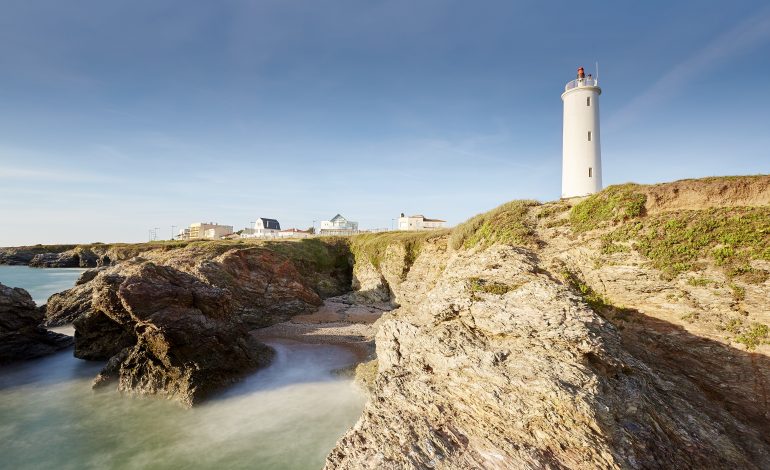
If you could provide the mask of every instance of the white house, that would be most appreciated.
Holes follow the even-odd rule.
[[[412,231],[429,230],[435,230],[444,228],[445,221],[440,219],[431,219],[421,215],[416,215],[406,216],[402,213],[398,220],[398,230]]]
[[[568,82],[561,96],[563,103],[563,160],[562,183],[562,198],[568,198],[588,195],[602,190],[601,158],[599,118],[599,97],[601,90],[598,85],[598,77],[593,78],[590,74],[586,77],[583,67],[579,67],[576,79]]]
[[[332,219],[325,221],[321,221],[320,226],[320,235],[350,235],[358,232],[358,222],[348,220],[339,214],[337,214]]]
[[[270,237],[276,237],[281,230],[279,222],[275,219],[263,218],[258,218],[255,223],[253,231],[251,235],[245,236],[249,238],[255,237],[259,238]]]

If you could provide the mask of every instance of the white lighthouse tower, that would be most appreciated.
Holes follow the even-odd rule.
[[[598,85],[598,78],[593,78],[590,74],[586,77],[583,67],[579,67],[576,79],[567,83],[564,92],[561,96],[564,104],[563,127],[563,155],[562,198],[567,198],[592,194],[602,190],[599,114],[599,97],[601,90]]]

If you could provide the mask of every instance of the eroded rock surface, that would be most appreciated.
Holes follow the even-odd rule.
[[[656,353],[627,342],[613,325],[590,307],[555,274],[544,269],[541,261],[533,251],[497,245],[484,250],[450,252],[439,270],[422,302],[409,302],[381,319],[377,340],[378,372],[370,400],[359,423],[343,437],[327,458],[327,468],[361,469],[448,468],[761,468],[770,458],[766,419],[760,409],[751,418],[725,405],[721,397],[699,388],[698,381],[665,364],[656,363]],[[400,286],[419,281],[410,275]]]
[[[44,314],[38,309],[27,291],[20,288],[13,288],[0,284],[0,363],[4,363],[19,360],[30,359],[47,355],[72,345],[73,341],[71,337],[46,330],[40,326]]]
[[[99,386],[115,383],[119,391],[137,394],[166,396],[188,405],[196,404],[212,392],[267,363],[273,352],[248,333],[249,329],[270,325],[313,310],[323,303],[322,297],[345,290],[350,281],[349,264],[344,246],[327,245],[315,240],[307,244],[279,244],[270,247],[227,244],[193,244],[188,248],[149,251],[113,266],[86,271],[72,289],[51,297],[47,305],[47,322],[52,325],[72,322],[75,327],[75,356],[85,359],[109,361],[94,383]]]
[[[108,364],[95,380],[95,386],[103,386],[117,380],[117,390],[134,394],[165,396],[191,406],[214,391],[269,362],[273,351],[252,338],[245,326],[233,312],[232,297],[228,291],[209,285],[192,275],[167,266],[145,263],[119,271],[100,273],[93,281],[93,311],[76,321],[76,356],[90,359],[110,357]]]

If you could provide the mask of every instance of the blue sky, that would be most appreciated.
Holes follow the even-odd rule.
[[[3,0],[0,18],[0,227],[0,245],[56,242],[145,241],[151,226],[167,239],[171,225],[182,226],[195,221],[213,221],[244,227],[258,217],[277,217],[284,227],[303,227],[340,213],[366,227],[387,227],[401,211],[443,218],[454,224],[511,199],[554,200],[560,195],[562,91],[578,66],[600,62],[603,176],[605,185],[630,181],[648,183],[700,176],[770,173],[770,8],[765,1],[616,2],[508,1],[233,1],[151,0],[113,1]]]

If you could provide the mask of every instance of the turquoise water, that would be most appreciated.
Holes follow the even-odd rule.
[[[0,283],[10,287],[20,287],[25,289],[29,292],[36,304],[40,305],[45,304],[47,300],[52,294],[66,290],[73,287],[80,274],[86,269],[76,268],[32,268],[25,266],[8,266],[0,265]]]
[[[123,397],[113,390],[93,392],[89,385],[103,364],[74,359],[70,350],[37,360],[0,367],[0,468],[25,469],[319,469],[337,440],[360,416],[366,398],[349,380],[339,378],[331,371],[354,363],[355,357],[351,352],[339,346],[306,344],[282,340],[268,342],[277,352],[275,361],[267,368],[247,378],[201,406],[190,410],[165,400]],[[50,280],[41,278],[39,284],[50,284]]]

